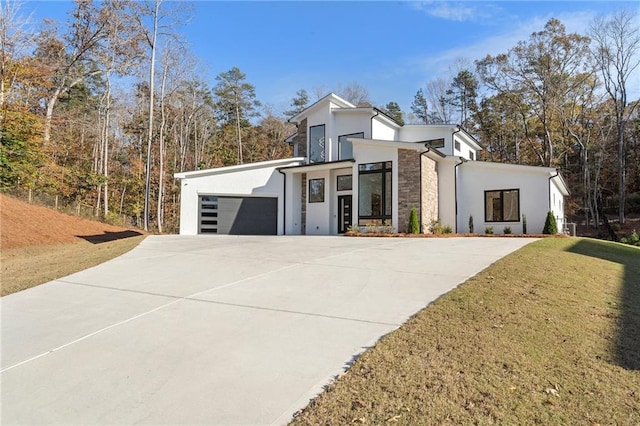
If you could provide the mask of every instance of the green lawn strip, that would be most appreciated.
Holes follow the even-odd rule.
[[[66,244],[43,246],[35,246],[2,250],[0,257],[1,275],[1,295],[3,296],[32,287],[89,268],[126,253],[138,245],[147,236],[137,236],[96,244],[85,241],[72,244]]]
[[[391,424],[640,424],[640,279],[640,248],[586,239],[545,239],[529,245],[502,259],[420,312],[400,328],[381,339],[374,348],[364,353],[345,374],[332,384],[293,420],[294,425]]]

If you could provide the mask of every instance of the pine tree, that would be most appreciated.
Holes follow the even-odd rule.
[[[419,89],[415,96],[413,101],[410,107],[413,113],[418,120],[423,124],[429,124],[428,115],[428,103],[421,88]]]

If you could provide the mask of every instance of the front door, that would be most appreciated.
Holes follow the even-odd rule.
[[[352,204],[352,195],[342,195],[338,197],[338,233],[345,233],[352,224],[351,210]]]

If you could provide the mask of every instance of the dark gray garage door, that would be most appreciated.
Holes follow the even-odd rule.
[[[277,235],[277,198],[269,197],[254,197],[200,196],[200,207],[199,232],[238,235]]]

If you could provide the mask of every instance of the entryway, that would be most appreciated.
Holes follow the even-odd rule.
[[[346,232],[352,223],[352,195],[339,195],[338,198],[338,233],[342,234]]]

